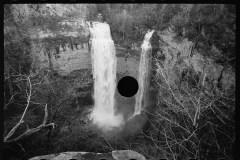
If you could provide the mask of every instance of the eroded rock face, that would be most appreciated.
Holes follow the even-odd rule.
[[[60,22],[58,23],[64,26],[65,24],[73,28],[69,30],[61,30],[54,33],[48,30],[42,30],[38,29],[30,36],[34,41],[32,48],[32,55],[34,60],[34,64],[37,70],[45,69],[49,68],[54,70],[63,76],[68,74],[73,71],[88,68],[90,64],[90,59],[85,57],[90,57],[90,55],[88,43],[88,39],[89,31],[83,19],[72,19],[74,20]],[[49,41],[44,41],[50,38],[54,42],[49,45]],[[54,43],[57,46],[53,46]]]
[[[128,150],[116,150],[118,151],[114,151],[107,153],[101,153],[83,152],[64,152],[55,154],[51,154],[47,155],[34,157],[29,160],[40,160],[44,159],[49,160],[87,160],[131,160],[146,160],[146,158],[142,155],[134,151]]]
[[[91,68],[91,63],[90,54],[88,50],[88,44],[84,44],[82,45],[78,44],[78,49],[74,48],[76,47],[74,45],[73,51],[70,47],[66,47],[64,51],[61,47],[58,55],[54,55],[54,53],[50,53],[51,55],[50,60],[46,52],[42,47],[42,49],[38,49],[38,53],[35,58],[35,62],[36,60],[38,65],[36,66],[39,70],[42,68],[46,68],[53,67],[51,68],[60,74],[60,75],[64,76],[72,72],[72,71],[84,69],[89,68]],[[51,66],[50,64],[51,62]]]
[[[193,49],[193,42],[184,39],[180,42],[174,41],[174,34],[167,31],[158,34],[163,40],[160,47],[161,51],[160,57],[165,57],[160,61],[162,71],[164,71],[168,77],[170,82],[173,82],[178,85],[181,80],[183,71],[188,71],[187,73],[198,78],[199,83],[208,91],[210,92],[216,85],[223,90],[229,90],[234,89],[235,83],[235,75],[234,71],[230,68],[225,68],[221,65],[217,64],[211,59],[204,56]],[[214,52],[214,49],[211,51]],[[174,84],[172,87],[174,88]]]
[[[65,49],[67,50],[65,51],[61,50],[58,56],[59,57],[52,57],[51,60],[54,71],[55,70],[61,75],[66,75],[72,72],[72,71],[84,69],[92,67],[91,66],[91,64],[90,53],[89,53],[87,44],[86,44],[81,48],[80,44],[78,47],[78,50],[74,48],[72,51],[70,48]]]

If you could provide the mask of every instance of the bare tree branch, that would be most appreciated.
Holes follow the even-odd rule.
[[[4,143],[16,142],[17,141],[23,138],[24,137],[28,136],[45,128],[49,128],[50,127],[54,128],[55,126],[55,124],[54,123],[50,123],[46,125],[47,119],[48,117],[47,104],[45,106],[45,115],[43,121],[43,123],[42,124],[35,128],[29,129],[27,126],[27,130],[19,136],[13,139],[9,140],[8,140],[18,127],[19,125],[23,123],[23,120],[22,123],[18,123],[9,133],[4,139]]]
[[[13,139],[10,139],[20,125],[24,123],[24,119],[26,116],[26,114],[31,104],[32,105],[33,104],[31,100],[35,91],[33,88],[34,85],[38,85],[43,84],[43,79],[47,77],[45,76],[43,77],[40,82],[34,83],[32,82],[36,81],[37,75],[39,75],[39,71],[35,73],[31,72],[30,71],[30,75],[25,75],[17,72],[10,66],[8,67],[12,68],[15,72],[17,74],[13,75],[15,74],[10,75],[11,77],[15,77],[15,81],[14,82],[19,88],[23,94],[17,93],[17,92],[11,95],[11,97],[9,101],[4,107],[5,110],[7,106],[12,100],[13,98],[16,94],[22,95],[25,100],[26,97],[26,101],[21,101],[27,103],[19,121],[18,122],[9,132],[4,135],[4,143],[7,143],[16,141],[24,137],[34,133],[45,128],[53,127],[54,129],[54,123],[47,124],[48,114],[47,104],[46,104],[44,109],[45,115],[42,124],[37,127],[30,129],[29,128],[27,124],[27,130],[23,133],[17,137]],[[18,101],[14,101],[15,103],[16,105]],[[41,103],[37,104],[40,105],[41,105]],[[17,83],[19,83],[19,87],[18,85]]]

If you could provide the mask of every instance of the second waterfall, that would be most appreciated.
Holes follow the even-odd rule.
[[[152,48],[150,43],[150,39],[152,35],[154,32],[154,30],[149,30],[145,35],[143,43],[141,47],[142,49],[140,62],[139,69],[138,81],[139,85],[139,89],[137,94],[136,97],[134,112],[133,116],[137,115],[141,113],[142,107],[144,107],[146,102],[146,97],[145,99],[146,93],[146,87],[148,86],[150,73],[151,57]]]

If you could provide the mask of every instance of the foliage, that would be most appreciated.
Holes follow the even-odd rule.
[[[10,66],[5,66],[4,97],[5,98],[4,105],[4,137],[4,141],[8,147],[13,147],[13,144],[20,142],[23,150],[25,150],[28,145],[33,146],[44,140],[46,145],[49,143],[52,128],[48,128],[52,125],[62,127],[62,121],[71,117],[76,112],[73,112],[69,115],[68,113],[74,99],[84,97],[91,95],[90,92],[89,87],[92,82],[89,70],[83,70],[77,73],[72,74],[66,78],[58,76],[52,72],[41,70],[35,73],[31,71],[29,75],[17,72]],[[31,142],[24,140],[30,138],[35,136],[35,140]],[[23,156],[32,157],[31,152],[27,152]],[[48,122],[45,126],[41,124],[44,118],[44,123]],[[83,121],[79,121],[78,125],[85,122]],[[12,135],[10,134],[12,129],[14,131]],[[77,107],[83,109],[82,105]],[[33,149],[27,148],[28,151]],[[46,106],[47,110],[43,108]],[[8,152],[8,149],[4,149]],[[45,111],[45,117],[44,114],[44,109]]]
[[[12,12],[12,6],[10,5],[5,5],[4,8],[4,56],[5,64],[9,64],[13,67],[18,70],[22,70],[23,72],[27,72],[27,67],[28,69],[30,64],[31,58],[31,40],[28,35],[29,31],[28,30],[28,23],[19,23],[19,22],[16,17],[16,13]],[[23,21],[25,20],[24,18]]]
[[[176,31],[176,35],[183,38],[187,38],[195,43],[195,48],[200,48],[204,50],[202,53],[203,54],[210,57],[214,59],[218,62],[227,62],[223,65],[229,65],[234,66],[235,60],[235,26],[236,18],[235,5],[195,5],[191,6],[191,10],[189,10],[187,18],[186,17],[186,13],[182,12],[175,15],[171,20],[171,24],[175,27]],[[211,48],[217,48],[221,54],[211,53]]]
[[[217,87],[213,87],[212,90],[208,91],[202,85],[202,80],[199,75],[193,72],[188,73],[187,78],[180,84],[171,80],[165,68],[162,66],[160,61],[155,62],[158,67],[155,79],[157,83],[156,87],[159,92],[157,97],[158,107],[155,112],[150,114],[154,117],[151,121],[151,129],[145,136],[158,148],[164,153],[161,155],[168,159],[187,159],[191,158],[198,159],[217,159],[223,157],[227,159],[234,159],[233,149],[232,147],[235,143],[234,123],[235,101],[235,90],[221,90]]]

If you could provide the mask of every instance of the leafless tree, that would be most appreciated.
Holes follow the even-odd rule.
[[[6,91],[4,90],[5,101],[4,106],[4,110],[7,110],[11,105],[11,104],[15,105],[19,105],[20,101],[15,98],[18,97],[16,96],[21,97],[21,102],[25,103],[24,106],[23,112],[21,114],[20,118],[16,124],[12,127],[10,131],[7,131],[7,128],[3,129],[5,130],[4,139],[4,143],[15,142],[27,136],[46,128],[50,128],[50,127],[54,128],[55,124],[53,123],[47,123],[48,119],[48,105],[46,104],[38,103],[33,101],[33,97],[35,96],[36,90],[38,86],[44,84],[49,83],[47,77],[49,75],[42,76],[40,79],[39,72],[33,73],[31,69],[29,74],[23,73],[21,71],[17,71],[10,66],[9,65],[5,65],[4,74],[4,76],[6,84],[9,88],[11,97],[10,96],[10,100],[6,95]],[[32,104],[36,104],[43,108],[45,113],[44,117],[41,125],[31,128],[27,127],[26,131],[25,131],[19,135],[15,136],[15,138],[12,138],[14,133],[18,129],[20,125],[24,124],[24,119],[26,118],[27,112],[32,109],[30,108],[34,105]],[[16,89],[13,88],[15,87]]]

